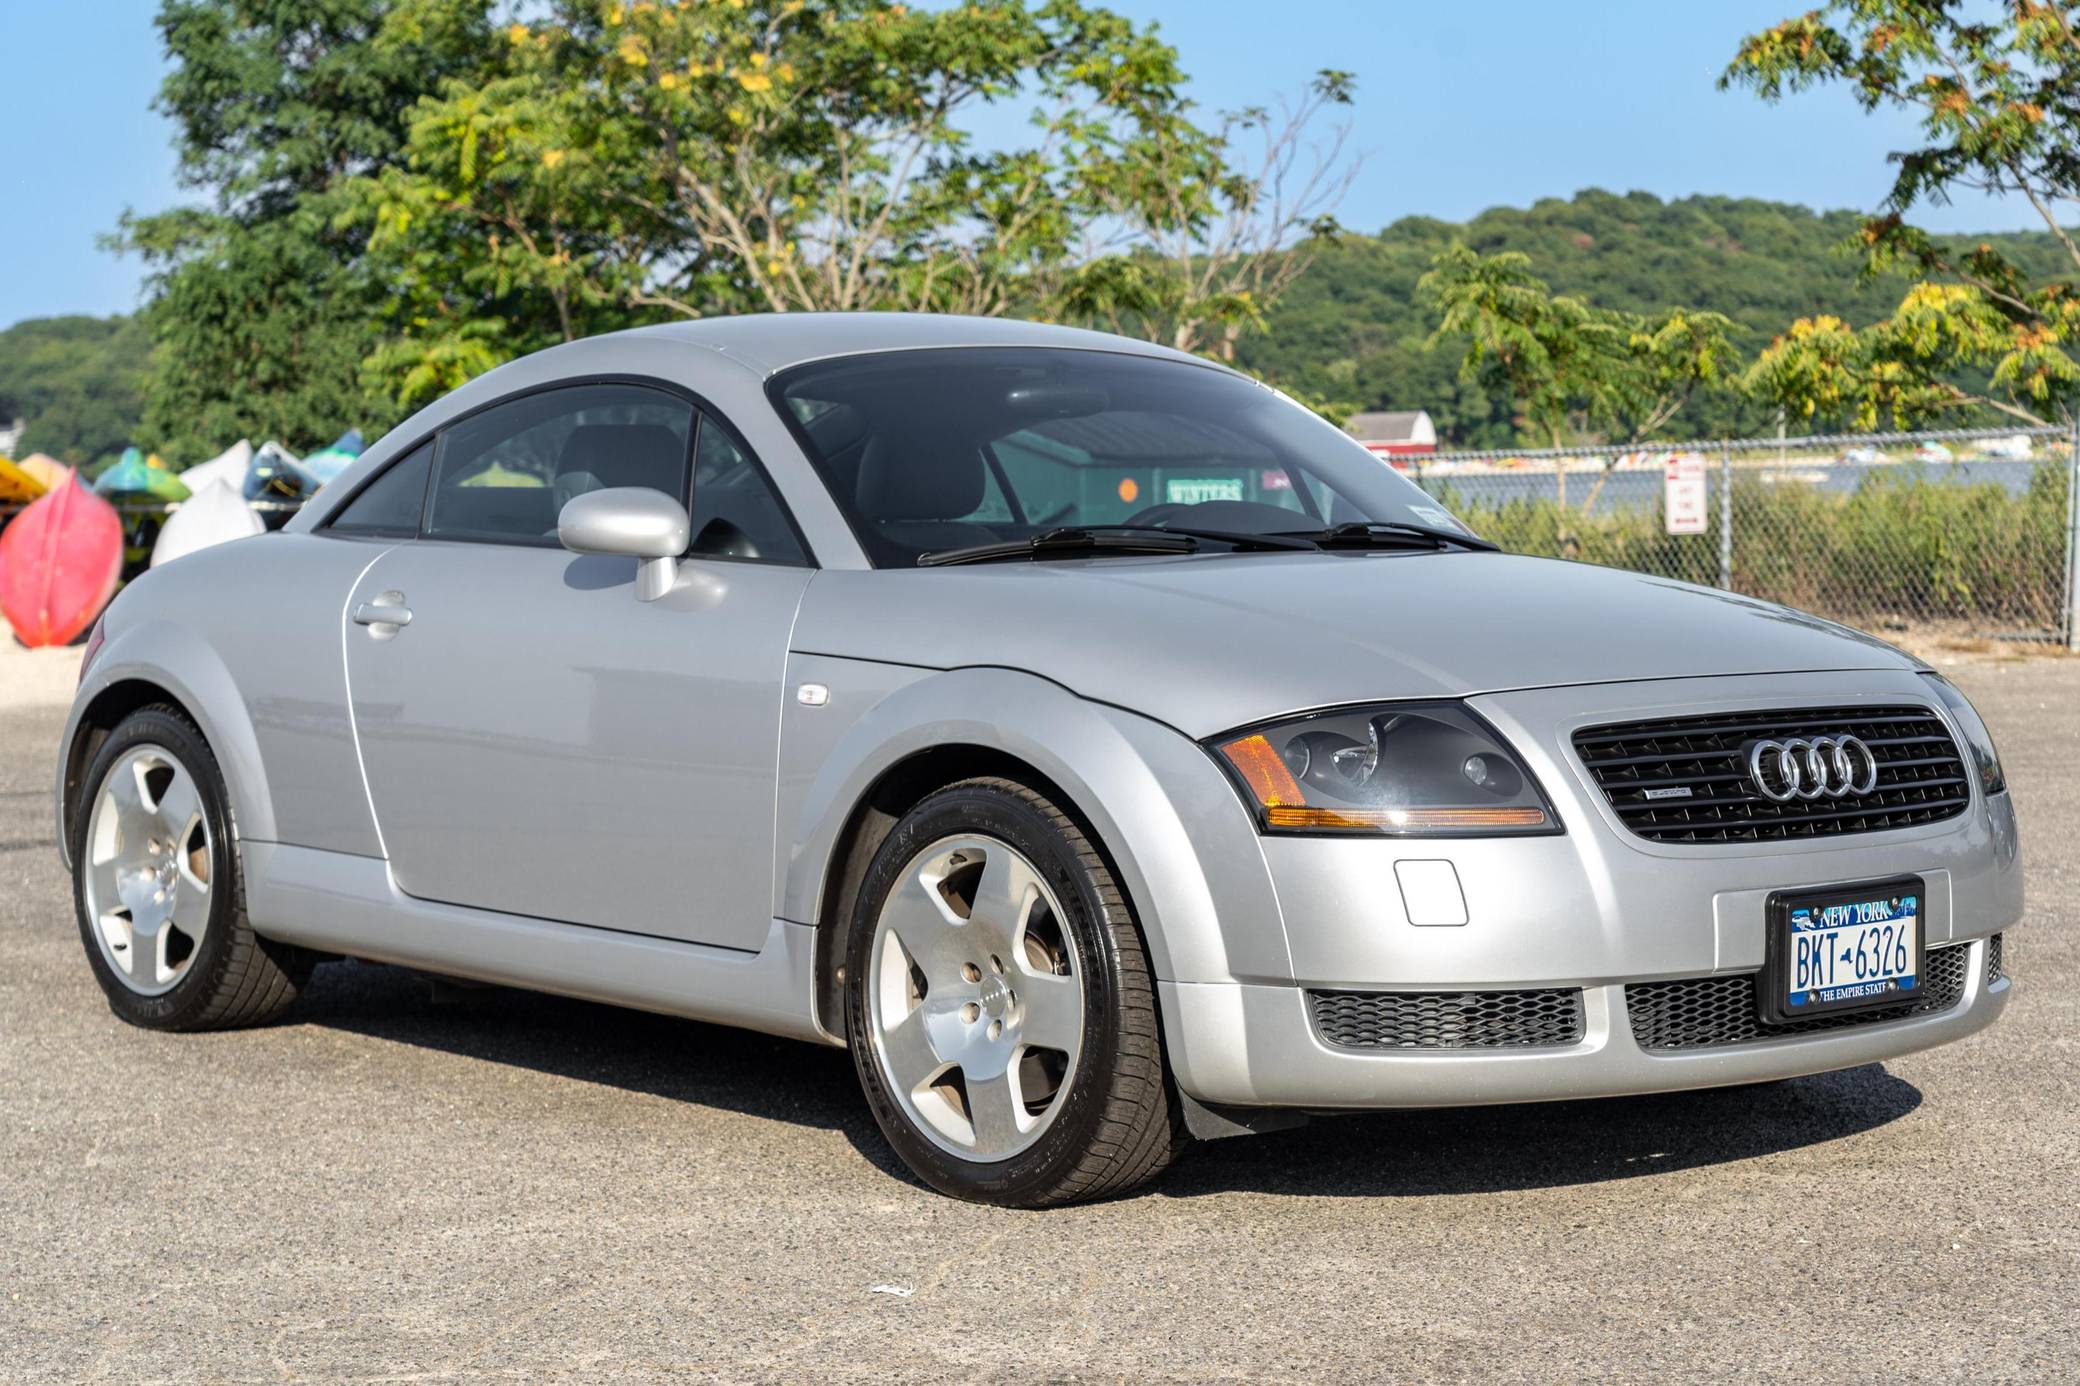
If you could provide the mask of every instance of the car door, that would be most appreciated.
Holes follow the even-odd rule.
[[[638,384],[585,384],[512,399],[450,425],[436,441],[418,536],[382,552],[361,576],[346,606],[344,640],[350,699],[373,814],[400,889],[429,900],[744,949],[760,947],[770,926],[776,751],[788,630],[811,573],[806,554],[761,468],[727,428],[678,396]],[[691,491],[696,537],[673,591],[653,603],[636,600],[634,559],[568,554],[554,540],[556,510],[573,495],[602,486],[649,485],[686,499],[690,461],[699,454],[711,496]]]

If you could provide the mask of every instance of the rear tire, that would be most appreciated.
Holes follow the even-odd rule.
[[[1075,821],[1040,793],[1005,778],[977,778],[937,791],[907,813],[877,851],[860,889],[846,959],[846,1019],[862,1087],[881,1130],[907,1166],[933,1188],[961,1199],[1017,1207],[1039,1207],[1115,1196],[1160,1172],[1188,1141],[1166,1080],[1154,986],[1138,929],[1111,870]]]
[[[239,855],[226,785],[215,757],[195,726],[174,706],[156,705],[131,713],[112,732],[92,760],[70,825],[76,916],[91,967],[115,1015],[144,1028],[177,1031],[224,1029],[270,1023],[285,1013],[311,972],[316,957],[302,949],[256,936],[246,918]]]

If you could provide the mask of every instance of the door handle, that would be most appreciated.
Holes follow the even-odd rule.
[[[389,626],[401,628],[410,624],[413,614],[406,606],[385,603],[363,603],[356,607],[352,616],[353,622],[365,626]]]

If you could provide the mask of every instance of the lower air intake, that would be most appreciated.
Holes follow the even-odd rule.
[[[1677,1051],[1750,1043],[1815,1032],[1864,1026],[1951,1010],[1963,999],[1971,957],[1970,944],[1929,949],[1926,960],[1926,976],[1920,997],[1903,1004],[1779,1024],[1765,1023],[1759,1017],[1755,974],[1628,984],[1625,989],[1627,1010],[1635,1040],[1646,1051]]]
[[[1532,990],[1432,992],[1376,992],[1310,991],[1308,997],[1316,1030],[1325,1043],[1342,1048],[1364,1050],[1411,1049],[1473,1049],[1563,1047],[1581,1042],[1585,1027],[1582,994],[1578,989],[1557,988]]]

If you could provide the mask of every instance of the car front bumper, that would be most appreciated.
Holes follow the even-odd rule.
[[[1662,1092],[1765,1081],[1839,1069],[1900,1056],[1965,1037],[1991,1024],[2006,1006],[2013,984],[2007,977],[1988,982],[1985,940],[1973,941],[1963,998],[1946,1011],[1804,1035],[1672,1052],[1643,1050],[1629,1025],[1623,983],[1583,988],[1584,1038],[1566,1047],[1465,1050],[1355,1050],[1328,1044],[1313,1023],[1307,989],[1281,985],[1159,983],[1173,1064],[1188,1092],[1206,1104],[1319,1110],[1503,1104]]]
[[[2012,983],[1988,967],[1989,940],[2019,923],[2024,903],[2017,828],[2011,796],[1974,794],[1963,815],[1902,830],[1778,842],[1704,845],[1651,843],[1624,828],[1573,752],[1573,733],[1587,726],[1692,713],[1877,701],[1935,704],[1918,675],[1864,672],[1594,686],[1478,696],[1469,703],[1504,734],[1547,791],[1566,830],[1559,836],[1474,840],[1264,837],[1259,845],[1285,948],[1282,967],[1162,978],[1160,992],[1172,1069],[1185,1093],[1209,1105],[1322,1109],[1504,1103],[1655,1092],[1771,1080],[1883,1060],[1964,1037],[1991,1023],[2005,1006]],[[1928,950],[1969,949],[1952,998],[1914,1014],[1789,1034],[1757,1025],[1740,1035],[1672,1046],[1633,1024],[1628,985],[1724,983],[1714,994],[1748,996],[1765,959],[1767,902],[1772,893],[1882,881],[1912,874],[1926,882],[1923,935]],[[1564,1041],[1455,1048],[1451,1038],[1356,1048],[1326,1038],[1309,997],[1315,992],[1408,995],[1529,990],[1579,996],[1581,1026]],[[1463,923],[1417,924],[1396,881],[1408,862],[1449,863],[1463,894]],[[1230,939],[1249,932],[1247,921],[1225,919]]]

